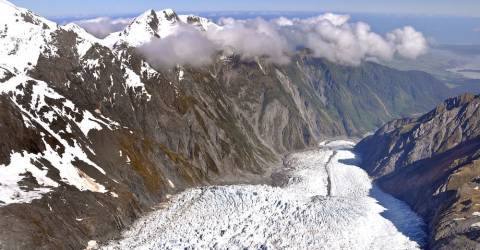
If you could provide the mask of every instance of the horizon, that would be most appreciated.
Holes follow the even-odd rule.
[[[261,9],[249,10],[183,10],[182,5],[172,3],[168,1],[161,5],[147,0],[139,1],[139,5],[134,8],[130,8],[128,12],[119,13],[119,9],[126,9],[120,6],[107,11],[86,11],[79,8],[74,15],[67,12],[78,2],[58,2],[58,0],[49,0],[43,1],[39,5],[37,1],[27,0],[15,0],[10,2],[20,7],[29,9],[40,15],[45,17],[62,25],[71,22],[79,22],[83,20],[93,19],[103,17],[114,19],[134,18],[149,9],[161,10],[162,9],[170,8],[180,14],[193,14],[205,17],[217,22],[222,17],[231,17],[237,19],[252,19],[258,17],[266,19],[271,19],[280,17],[297,18],[311,17],[328,12],[350,15],[355,22],[365,22],[372,26],[373,30],[379,33],[384,34],[395,28],[402,26],[413,26],[426,35],[432,45],[480,45],[480,14],[476,17],[470,16],[454,15],[446,13],[429,14],[425,13],[400,11],[394,12],[380,12],[378,8],[371,11],[365,11],[365,9],[337,8],[339,10],[324,8],[323,10],[319,9],[303,10],[273,10]],[[56,15],[49,15],[45,9],[49,9],[49,2],[55,2],[58,7],[56,10]],[[99,6],[99,10],[110,1],[88,5],[92,0],[86,0],[88,6]],[[301,3],[309,2],[309,0],[302,0]],[[467,4],[468,0],[462,0]],[[123,4],[128,1],[121,1]],[[384,3],[382,6],[389,5]],[[181,1],[182,4],[187,1]],[[441,30],[437,27],[443,27]]]
[[[372,30],[381,34],[385,34],[396,28],[403,26],[413,26],[426,35],[432,47],[439,45],[469,45],[480,46],[480,18],[472,17],[438,16],[430,16],[411,14],[394,14],[372,13],[357,13],[333,12],[336,14],[349,15],[352,22],[365,22],[372,26]],[[236,19],[253,19],[258,17],[269,20],[281,17],[294,18],[307,18],[317,16],[328,12],[312,11],[203,11],[194,12],[184,11],[174,11],[179,14],[192,14],[205,17],[215,22],[222,18],[229,17]],[[90,20],[98,18],[110,18],[111,20],[124,19],[132,19],[138,16],[143,12],[123,15],[101,16],[66,17],[50,18],[50,19],[60,24],[66,24],[72,22],[81,22],[85,20]],[[437,27],[445,27],[445,29],[437,29]]]
[[[170,8],[180,12],[337,12],[361,14],[384,14],[424,16],[453,17],[475,17],[480,18],[480,6],[476,0],[461,0],[457,1],[447,0],[439,0],[434,3],[419,3],[413,0],[408,0],[400,2],[389,0],[342,0],[338,1],[330,0],[326,0],[321,3],[313,0],[299,0],[294,3],[284,0],[277,1],[269,0],[260,2],[252,0],[247,0],[235,3],[213,0],[203,1],[200,3],[190,0],[184,0],[176,1],[170,0],[159,2],[148,0],[144,0],[136,1],[132,4],[125,0],[120,1],[106,0],[100,2],[92,0],[74,1],[45,0],[40,2],[32,0],[11,0],[11,2],[19,6],[30,9],[46,17],[55,18],[101,16],[114,16],[135,15],[149,9],[163,9]],[[57,7],[54,9],[48,7],[53,5]],[[455,4],[453,9],[451,3]]]
[[[194,0],[81,0],[0,0],[0,159],[0,249],[135,249],[375,249],[408,250],[437,249],[474,249],[480,244],[480,6],[472,0],[403,0],[246,0],[242,1]]]

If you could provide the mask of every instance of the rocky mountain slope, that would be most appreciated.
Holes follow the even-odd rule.
[[[172,11],[147,11],[122,32],[102,40],[95,38],[76,25],[60,26],[4,0],[0,0],[0,134],[3,138],[0,147],[0,248],[31,249],[84,248],[90,240],[102,241],[115,236],[141,214],[169,195],[189,187],[218,183],[253,181],[268,173],[269,168],[280,160],[282,153],[313,146],[319,138],[342,136],[360,136],[392,118],[425,111],[447,95],[447,91],[443,84],[427,74],[419,72],[401,72],[370,62],[358,67],[341,66],[313,57],[306,52],[295,55],[289,65],[268,64],[264,57],[248,62],[235,55],[227,56],[220,55],[209,65],[198,67],[178,66],[166,69],[152,67],[136,49],[139,36],[134,32],[140,32],[149,39],[160,39],[178,25],[191,25],[201,30],[213,24],[202,18],[190,16],[178,16]]]
[[[363,155],[363,167],[376,178],[381,187],[386,191],[409,203],[413,208],[427,220],[430,234],[430,249],[477,249],[480,245],[480,130],[480,96],[466,94],[461,96],[449,99],[430,112],[417,118],[409,118],[397,120],[388,123],[374,134],[360,142],[355,148]]]

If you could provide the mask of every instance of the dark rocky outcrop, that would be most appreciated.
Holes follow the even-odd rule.
[[[443,83],[422,72],[402,72],[372,63],[365,63],[358,67],[341,66],[301,53],[293,57],[289,65],[275,65],[259,57],[253,61],[243,61],[237,56],[216,58],[211,65],[200,67],[179,66],[168,69],[153,69],[135,49],[125,46],[117,46],[112,50],[97,43],[80,53],[80,35],[71,30],[55,27],[51,38],[45,35],[46,44],[36,63],[29,63],[25,72],[21,68],[11,72],[0,65],[0,137],[0,168],[9,164],[12,153],[34,154],[36,158],[30,162],[58,185],[40,198],[24,203],[0,204],[0,248],[13,249],[84,249],[90,240],[104,241],[116,236],[135,219],[172,194],[194,186],[214,184],[267,181],[270,168],[278,163],[284,153],[312,146],[323,138],[342,136],[360,136],[394,118],[426,111],[449,94]],[[59,169],[69,163],[86,184],[95,186],[91,190],[81,191],[62,177]],[[78,158],[56,165],[49,160],[45,150],[51,148],[55,157],[64,157],[69,146],[87,156],[83,160]],[[21,189],[32,190],[41,186],[28,170],[22,177]],[[92,129],[84,133],[80,123],[96,120],[102,129]],[[103,185],[107,192],[95,192],[96,184]],[[42,19],[32,14],[39,26],[43,29]],[[105,175],[93,167],[94,163],[104,170]]]
[[[362,155],[364,168],[373,176],[384,190],[409,203],[413,209],[425,218],[428,223],[430,235],[429,245],[431,249],[478,249],[480,245],[480,172],[480,96],[465,94],[454,98],[450,98],[430,112],[420,117],[395,120],[386,124],[373,135],[364,139],[356,146],[356,150]]]

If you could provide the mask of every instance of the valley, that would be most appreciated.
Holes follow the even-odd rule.
[[[478,73],[478,65],[468,52],[450,65],[451,54],[437,51],[429,55],[429,38],[411,26],[399,27],[382,34],[376,33],[367,23],[355,21],[348,15],[329,13],[304,18],[248,19],[219,18],[215,21],[192,14],[178,14],[172,9],[142,9],[135,18],[121,21],[115,30],[88,33],[81,25],[112,21],[104,18],[75,23],[56,23],[6,0],[0,0],[0,188],[0,249],[175,249],[182,248],[245,249],[447,249],[476,246],[480,239],[479,193],[480,97],[470,94],[444,100],[454,94],[478,90],[477,79],[451,78],[444,71],[458,66],[463,73]],[[337,138],[363,139],[358,145]]]
[[[280,169],[285,178],[274,186],[266,185],[243,185],[215,186],[189,189],[172,197],[153,212],[138,220],[122,237],[118,242],[111,242],[102,249],[246,249],[294,249],[420,249],[426,242],[423,220],[419,217],[404,203],[383,192],[371,182],[367,174],[357,166],[359,160],[351,150],[354,144],[348,141],[329,141],[321,143],[319,147],[301,152],[290,154],[285,158],[285,165]]]

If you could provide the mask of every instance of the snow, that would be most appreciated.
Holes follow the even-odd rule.
[[[179,19],[184,23],[188,23],[188,19],[190,18],[192,19],[199,20],[199,22],[195,23],[189,23],[199,28],[201,29],[199,30],[207,31],[211,29],[215,29],[220,27],[217,24],[206,18],[193,15],[179,15]]]
[[[84,250],[90,250],[97,249],[98,247],[98,243],[96,241],[92,240],[90,240],[87,244],[87,248]]]
[[[161,17],[162,16],[164,15],[166,17],[170,17],[176,15],[176,14],[173,9],[164,9],[164,10],[157,12],[157,15]]]
[[[61,27],[66,30],[71,31],[77,34],[77,52],[79,56],[79,58],[82,58],[94,44],[99,43],[97,44],[102,44],[102,40],[98,39],[76,24],[72,23],[67,24]]]
[[[138,92],[138,93],[146,96],[148,101],[151,99],[151,95],[146,91],[145,85],[142,81],[139,75],[138,75],[132,70],[126,66],[124,66],[125,72],[124,78],[125,77],[126,88],[131,88],[136,91],[138,87],[142,91]]]
[[[7,78],[9,74],[9,71],[8,70],[1,67],[0,68],[0,81],[1,81]]]
[[[99,72],[100,64],[99,59],[87,59],[85,62],[86,68],[87,68],[92,71],[93,71],[93,75],[96,80],[98,80],[100,77]]]
[[[103,117],[99,119],[88,111],[78,109],[73,103],[50,88],[45,82],[37,81],[23,75],[19,75],[12,78],[0,85],[0,94],[7,94],[22,112],[23,118],[27,125],[37,124],[60,143],[65,149],[61,155],[55,145],[55,149],[47,142],[44,133],[42,140],[47,150],[38,154],[32,154],[25,152],[12,152],[9,165],[0,165],[1,172],[0,179],[0,200],[4,204],[29,202],[35,199],[41,198],[42,194],[49,192],[52,187],[56,187],[60,184],[47,177],[47,170],[42,160],[46,160],[59,171],[61,181],[74,186],[81,191],[107,192],[104,186],[98,183],[93,179],[74,165],[76,161],[81,161],[94,168],[102,174],[106,174],[104,170],[88,158],[86,151],[94,154],[87,145],[83,145],[73,138],[73,146],[58,133],[54,132],[50,125],[52,121],[61,118],[70,122],[64,132],[72,131],[72,125],[80,130],[88,142],[88,133],[92,130],[100,130],[104,128],[113,129],[119,125]],[[27,190],[17,183],[22,180],[27,172],[31,174],[42,188]],[[32,90],[30,103],[23,106],[17,99],[25,94],[23,90],[29,80]],[[46,98],[60,101],[62,105],[50,105],[46,103]],[[78,119],[80,114],[84,118]]]
[[[149,42],[153,39],[162,39],[177,33],[178,30],[184,25],[189,24],[202,31],[206,31],[218,27],[218,25],[208,19],[192,15],[183,15],[177,16],[175,12],[171,9],[165,9],[160,11],[148,10],[133,20],[123,31],[112,33],[101,41],[102,44],[108,47],[113,48],[117,45],[124,43],[134,47],[139,47]],[[155,16],[158,20],[158,24],[155,28],[149,25],[155,21]],[[198,22],[189,23],[188,20],[190,18],[198,20]]]
[[[125,43],[131,46],[136,47],[146,43],[150,41],[155,35],[157,31],[152,28],[149,24],[153,22],[154,18],[152,14],[153,10],[148,10],[141,15],[134,19],[131,24],[126,27],[124,31],[112,33],[103,40],[103,44],[108,47],[112,48],[116,45],[121,43]],[[164,24],[162,26],[163,29],[161,34],[165,35],[169,32],[172,27]]]
[[[13,153],[10,157],[10,165],[0,165],[1,172],[0,179],[0,206],[4,204],[29,202],[35,199],[41,198],[43,194],[49,192],[51,188],[36,188],[33,190],[28,190],[22,189],[18,183],[26,176],[23,175],[28,172],[32,174],[32,175],[40,185],[45,186],[57,187],[59,185],[45,175],[47,175],[47,171],[38,168],[32,164],[32,160],[35,159],[35,155],[29,154],[25,152],[20,153]]]
[[[57,29],[57,25],[54,23],[38,16],[25,9],[16,7],[7,1],[0,1],[0,65],[8,65],[14,68],[15,72],[23,72],[34,66],[37,62],[40,52],[45,51],[50,51],[43,54],[47,56],[55,55],[56,49],[51,44],[53,32]],[[24,20],[24,16],[31,17],[31,22]]]
[[[260,249],[264,248],[273,249],[419,249],[424,245],[426,235],[423,230],[423,221],[404,203],[384,193],[371,183],[368,175],[354,164],[357,160],[351,150],[353,143],[342,141],[324,142],[320,148],[290,155],[286,160],[287,182],[277,187],[265,185],[248,185],[216,186],[190,189],[173,197],[160,209],[146,216],[135,223],[131,229],[123,233],[123,238],[119,241],[109,243],[104,249]]]
[[[146,74],[147,78],[151,78],[159,74],[156,70],[151,67],[148,63],[144,62],[143,62],[141,70],[141,74],[143,75]]]
[[[178,73],[178,81],[180,81],[184,80],[184,73],[185,73],[183,69],[180,69]]]

